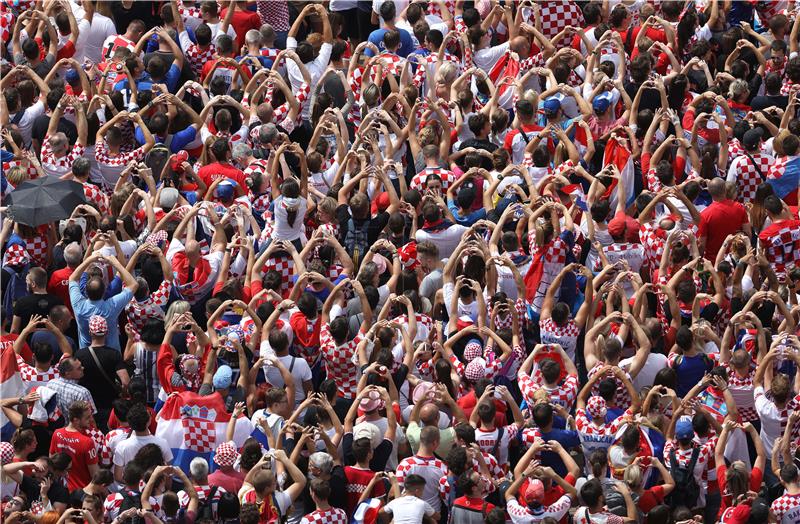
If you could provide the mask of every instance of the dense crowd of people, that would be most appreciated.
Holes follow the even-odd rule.
[[[370,523],[665,524],[800,522],[800,218],[800,60],[796,1],[503,0],[164,1],[12,0],[0,2],[2,163],[0,380],[2,521],[12,524]]]

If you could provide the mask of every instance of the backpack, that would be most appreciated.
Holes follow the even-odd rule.
[[[120,493],[123,497],[119,509],[119,514],[129,509],[133,508],[142,509],[141,500],[141,493],[134,492],[124,488]],[[141,517],[136,516],[131,519],[131,524],[144,524],[145,520]]]
[[[25,277],[27,273],[28,265],[22,271],[18,272],[8,266],[2,268],[9,276],[9,280],[3,291],[2,313],[4,318],[11,319],[13,315],[13,307],[16,300],[29,294],[27,288]]]
[[[696,507],[700,493],[700,488],[695,477],[694,472],[695,466],[699,458],[700,448],[696,446],[693,449],[690,461],[686,466],[682,466],[678,463],[675,448],[670,453],[670,472],[675,482],[675,488],[669,497],[669,503],[672,507],[683,506],[693,510]]]
[[[213,486],[206,497],[198,502],[199,504],[197,512],[196,520],[213,519],[213,500],[216,493],[218,489],[218,486]]]
[[[352,259],[355,269],[358,270],[365,254],[369,251],[370,245],[368,239],[368,227],[369,221],[365,222],[360,228],[357,227],[353,218],[348,219],[348,227],[343,246]]]
[[[172,155],[170,149],[163,143],[158,142],[144,157],[144,164],[151,169],[155,180],[158,183],[164,167],[167,163]]]

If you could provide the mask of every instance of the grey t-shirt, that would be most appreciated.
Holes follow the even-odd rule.
[[[55,65],[56,57],[52,54],[48,53],[43,61],[41,61],[35,66],[30,67],[40,78],[44,79],[54,66]],[[30,65],[28,59],[21,53],[14,55],[14,60],[17,65]]]
[[[436,269],[424,277],[420,285],[419,290],[420,296],[428,298],[433,303],[436,291],[442,288],[443,284],[443,275],[441,269]]]

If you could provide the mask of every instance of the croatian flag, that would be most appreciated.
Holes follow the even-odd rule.
[[[173,452],[173,464],[188,473],[190,461],[196,457],[202,457],[212,466],[215,449],[225,441],[227,426],[231,415],[226,411],[223,398],[217,394],[202,396],[192,392],[182,392],[170,395],[157,416],[157,424],[156,435],[165,439]],[[266,448],[268,447],[265,434],[255,427],[249,419],[243,416],[237,421],[233,440],[237,448],[241,448],[247,438],[253,436]]]
[[[380,499],[376,498],[369,498],[359,504],[355,511],[351,520],[351,524],[376,524],[379,511],[383,505]]]
[[[793,195],[792,202],[796,202],[796,195],[800,182],[800,156],[791,156],[787,157],[779,158],[771,168],[767,177],[767,181],[772,187],[778,197],[782,199]]]
[[[519,60],[513,58],[510,51],[504,54],[496,63],[491,70],[488,75],[499,91],[499,96],[505,95],[507,91],[513,93],[512,83],[504,82],[498,85],[498,81],[502,80],[505,77],[509,76],[513,78],[517,77],[520,70],[520,65]]]
[[[577,207],[583,211],[588,211],[588,206],[584,192],[582,186],[579,184],[570,184],[562,188],[562,191],[567,194],[574,198],[574,202]]]
[[[20,375],[16,358],[16,354],[11,348],[6,348],[0,357],[0,389],[3,398],[13,398],[18,397],[24,394],[24,385]],[[3,441],[9,442],[17,428],[5,415],[1,410],[0,412],[0,435]]]
[[[604,153],[604,159],[603,166],[613,164],[617,167],[624,182],[626,191],[626,207],[632,204],[635,198],[634,191],[634,173],[633,158],[631,153],[623,144],[620,140],[612,136],[608,141]],[[609,199],[612,209],[616,206],[617,193],[616,190],[617,180],[615,179],[604,195]]]

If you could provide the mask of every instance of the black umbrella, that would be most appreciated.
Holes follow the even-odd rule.
[[[23,182],[5,198],[4,205],[8,206],[8,214],[11,219],[19,223],[33,227],[53,222],[70,217],[76,207],[86,203],[82,184],[69,180],[63,180],[53,176],[45,176],[36,179]]]

